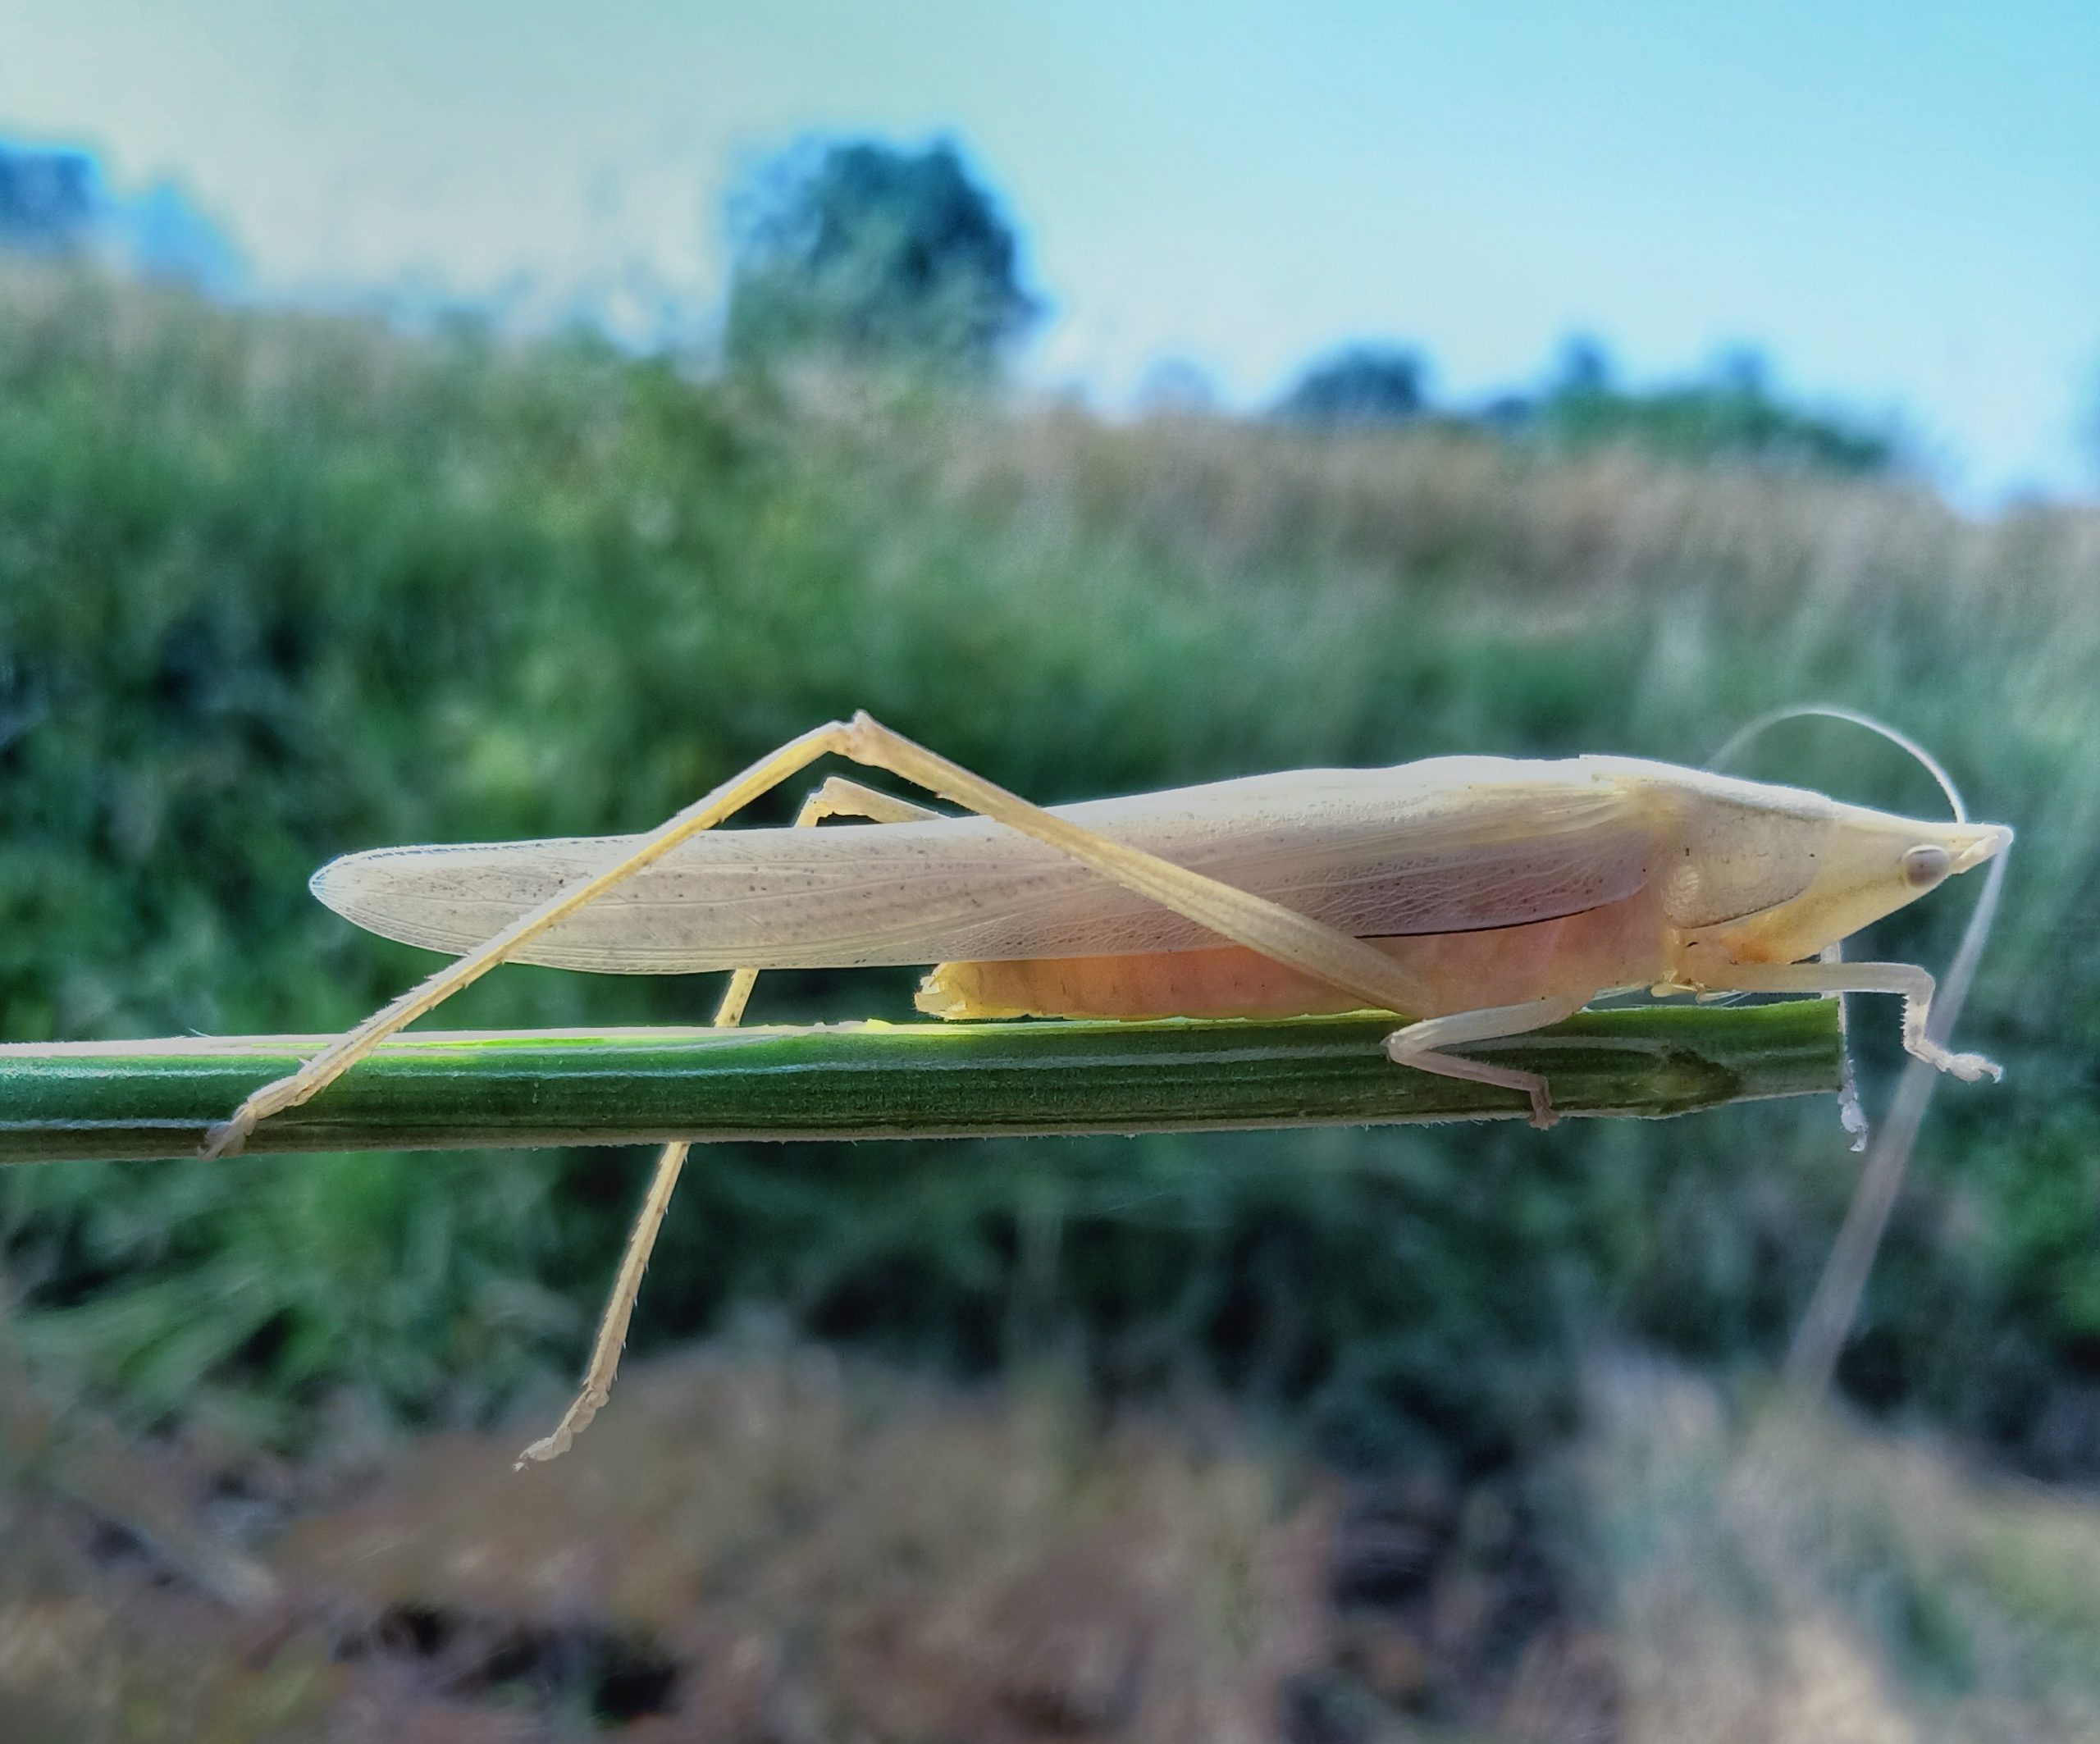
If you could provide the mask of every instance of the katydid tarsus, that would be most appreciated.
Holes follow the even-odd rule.
[[[1659,993],[1879,992],[1903,996],[1903,1045],[1914,1057],[1966,1080],[1998,1074],[1989,1061],[1947,1049],[1930,1029],[1931,975],[1913,965],[1806,960],[2002,850],[2012,837],[2005,826],[1909,819],[1795,790],[1641,759],[1445,757],[1386,769],[1303,770],[1048,810],[1033,805],[861,714],[796,737],[644,836],[370,851],[336,861],[315,876],[315,893],[346,917],[381,934],[457,954],[455,960],[242,1106],[208,1137],[206,1155],[236,1151],[258,1121],[315,1096],[381,1042],[507,960],[628,974],[735,970],[716,1022],[735,1024],[759,970],[934,963],[918,1004],[938,1016],[1268,1016],[1369,1009],[1404,1015],[1383,1045],[1395,1064],[1507,1088],[1539,1127],[1555,1119],[1545,1080],[1477,1052],[1573,1014],[1602,991],[1646,988]],[[558,1455],[606,1400],[643,1268],[687,1147],[665,1148],[606,1308],[580,1396],[525,1460]],[[975,815],[948,816],[834,777],[809,797],[796,826],[844,815],[874,825],[838,830],[713,829],[821,757],[834,755],[910,783]]]

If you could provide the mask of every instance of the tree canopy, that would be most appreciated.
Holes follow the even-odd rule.
[[[1744,462],[1815,472],[1862,475],[1888,471],[1901,461],[1900,443],[1893,430],[1850,413],[1799,404],[1774,386],[1766,358],[1755,349],[1740,348],[1721,355],[1704,375],[1641,391],[1618,386],[1604,348],[1594,340],[1577,339],[1564,347],[1559,377],[1518,422],[1554,447],[1580,451],[1612,445],[1639,448],[1664,458],[1696,463]]]
[[[1315,428],[1369,428],[1411,422],[1427,408],[1427,361],[1415,349],[1388,345],[1358,345],[1344,349],[1309,366],[1276,408],[1276,415],[1285,421]]]
[[[733,363],[812,354],[849,364],[984,375],[1033,323],[1040,305],[1020,282],[1017,235],[995,201],[946,140],[915,151],[861,140],[807,144],[767,164],[732,203],[733,274],[726,344]]]
[[[0,141],[0,247],[39,251],[66,251],[85,243],[94,221],[97,209],[97,180],[93,160],[80,152],[19,146]]]

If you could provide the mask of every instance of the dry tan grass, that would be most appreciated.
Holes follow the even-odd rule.
[[[1094,523],[1118,526],[1194,551],[1212,570],[1303,569],[1323,558],[1390,577],[1433,577],[1440,562],[1463,561],[1470,586],[1486,578],[1527,596],[1671,591],[1673,581],[1753,590],[1774,611],[1835,604],[1892,580],[1969,590],[2020,575],[2038,587],[2072,590],[2083,604],[2100,572],[2100,511],[2064,505],[1983,520],[1962,516],[1920,484],[1868,482],[1795,473],[1676,467],[1627,450],[1553,458],[1462,431],[1309,439],[1298,432],[1212,418],[1160,418],[1121,427],[1055,409],[1000,425],[994,436],[965,425],[942,459],[949,489],[990,503],[1064,505]]]
[[[591,1705],[614,1710],[632,1737],[743,1741],[1091,1739],[1253,1744],[1277,1737],[1282,1686],[1326,1657],[1331,1492],[1235,1441],[1137,1424],[1098,1431],[1052,1390],[971,1399],[804,1350],[777,1360],[701,1358],[642,1367],[623,1382],[623,1402],[568,1459],[518,1476],[511,1436],[433,1438],[379,1454],[347,1503],[306,1512],[268,1554],[289,1596],[272,1614],[242,1618],[152,1577],[149,1551],[114,1552],[73,1508],[0,1491],[14,1518],[0,1584],[0,1739],[540,1739],[590,1735]]]
[[[778,1364],[694,1360],[643,1372],[589,1440],[559,1464],[513,1477],[504,1440],[478,1437],[427,1442],[391,1466],[379,1489],[357,1507],[301,1523],[278,1559],[287,1575],[381,1617],[408,1608],[543,1632],[587,1622],[645,1641],[681,1669],[672,1700],[680,1737],[1029,1739],[1091,1736],[1251,1743],[1275,1736],[1278,1687],[1322,1655],[1328,1512],[1317,1490],[1288,1495],[1277,1468],[1237,1448],[1205,1450],[1142,1425],[1095,1435],[1049,1394],[975,1402],[849,1370],[824,1354],[802,1353]]]
[[[1730,1420],[1711,1388],[1682,1374],[1621,1358],[1594,1369],[1589,1393],[1593,1427],[1580,1463],[1614,1613],[1627,1744],[1709,1739],[1728,1744],[1938,1744],[1983,1738],[2049,1744],[2100,1737],[2100,1508],[2089,1500],[1974,1474],[1950,1450],[1773,1405],[1746,1424]]]
[[[511,1436],[442,1436],[376,1452],[338,1501],[306,1507],[266,1554],[288,1598],[266,1613],[240,1617],[158,1575],[152,1549],[112,1541],[75,1504],[2,1491],[8,1556],[0,1572],[0,1737],[73,1742],[163,1738],[525,1741],[587,1736],[594,1704],[635,1739],[1099,1741],[1349,1740],[1350,1744],[1946,1744],[1979,1738],[2043,1744],[2100,1737],[2100,1504],[1975,1473],[1948,1449],[1774,1408],[1739,1419],[1704,1381],[1623,1357],[1594,1365],[1561,1533],[1588,1550],[1574,1612],[1549,1612],[1511,1643],[1512,1571],[1491,1492],[1466,1500],[1410,1598],[1337,1611],[1331,1591],[1344,1533],[1334,1481],[1257,1454],[1228,1428],[1089,1426],[1054,1390],[973,1398],[801,1350],[774,1358],[710,1357],[640,1367],[577,1454],[516,1477]]]

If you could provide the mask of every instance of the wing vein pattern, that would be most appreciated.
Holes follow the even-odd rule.
[[[1054,808],[1059,815],[1365,938],[1459,931],[1572,915],[1632,893],[1649,879],[1654,836],[1630,783],[1590,763],[1454,756],[1384,769],[1303,770]],[[845,967],[1143,953],[1215,946],[1216,935],[1106,881],[1050,847],[980,818],[705,832],[534,943],[520,961],[603,972],[664,974],[753,967]],[[469,949],[557,892],[618,861],[634,839],[618,837],[380,849],[344,856],[314,874],[314,894],[347,919],[383,936],[455,954]]]

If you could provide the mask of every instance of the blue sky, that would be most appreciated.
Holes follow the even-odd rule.
[[[1357,337],[1406,339],[1427,349],[1442,391],[1463,397],[1534,377],[1570,331],[1597,333],[1636,377],[1684,372],[1744,341],[1767,347],[1789,388],[1906,415],[1968,498],[2090,485],[2100,378],[2100,6],[2082,0],[1888,3],[1368,4],[1368,0],[1060,0],[1060,3],[780,0],[738,7],[611,0],[365,0],[359,5],[232,0],[0,0],[0,133],[95,147],[120,183],[176,176],[240,239],[262,289],[312,293],[409,284],[540,308],[659,286],[705,303],[720,294],[720,195],[745,165],[810,129],[959,137],[1020,223],[1053,316],[1027,360],[1029,378],[1124,404],[1162,358],[1198,365],[1233,405],[1261,403],[1313,353]]]

